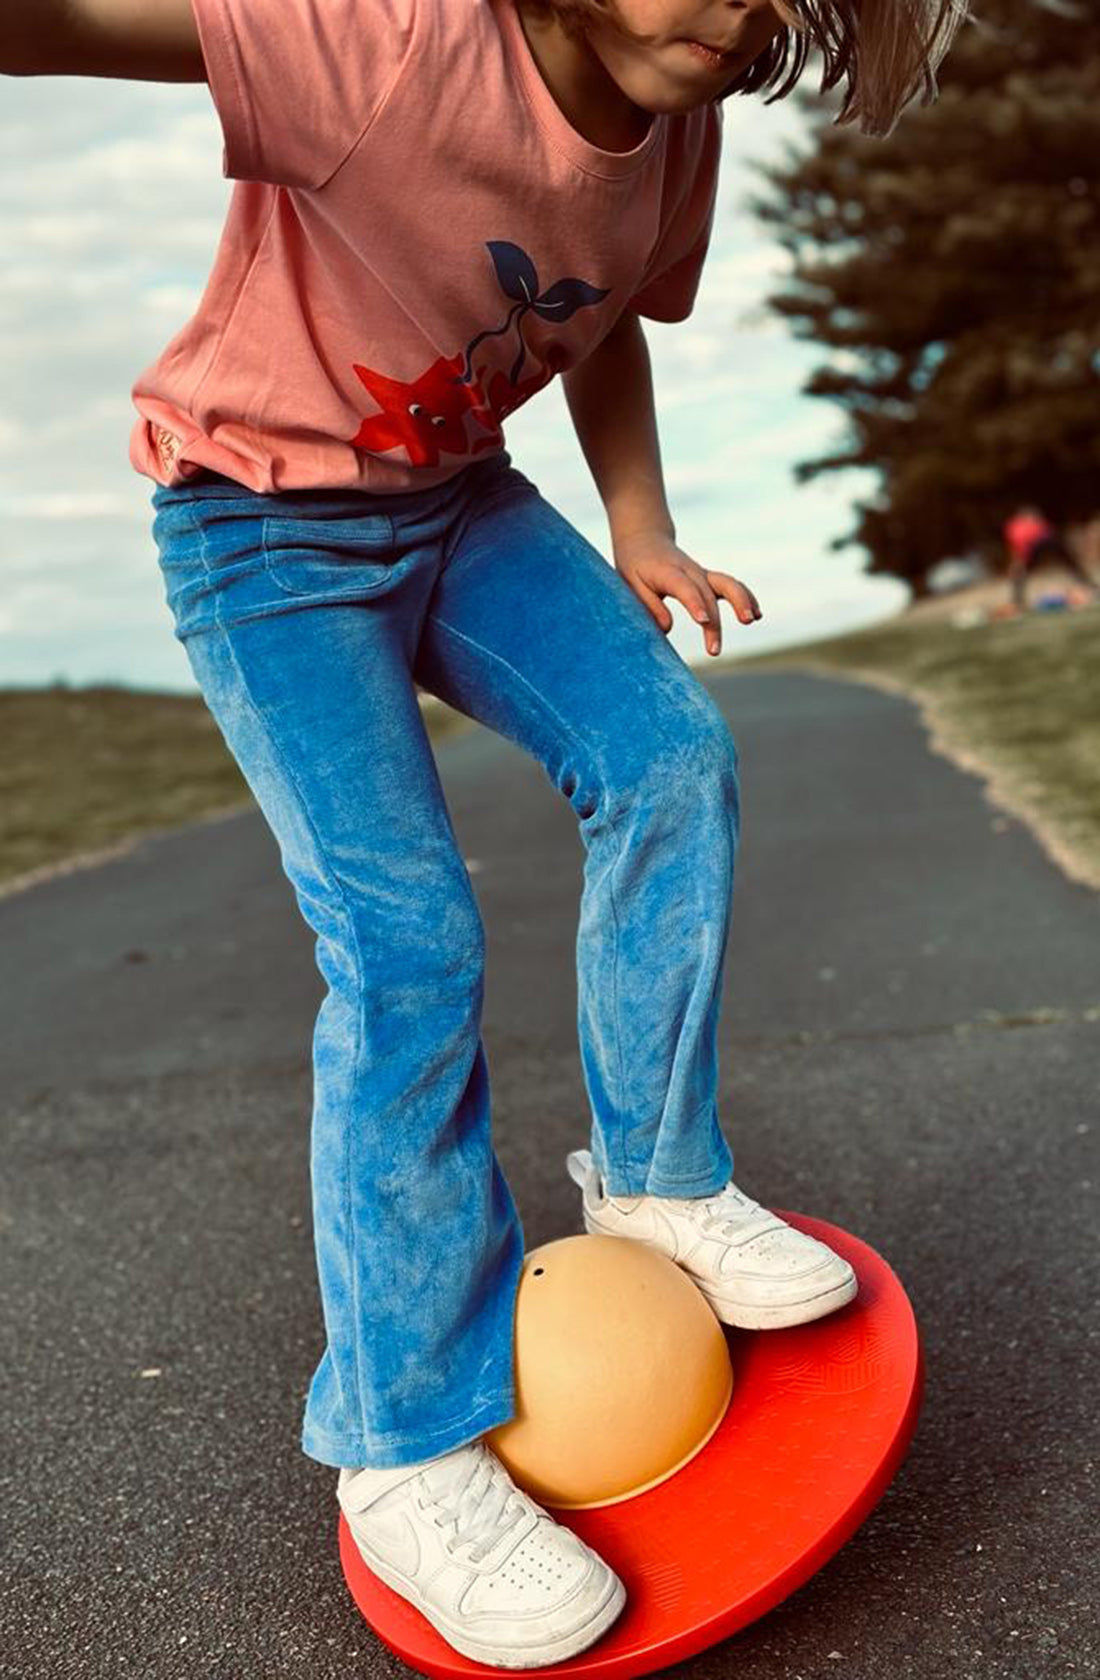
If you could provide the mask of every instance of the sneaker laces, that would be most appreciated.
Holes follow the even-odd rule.
[[[697,1199],[689,1199],[686,1204],[690,1208],[699,1208],[697,1222],[703,1230],[718,1230],[723,1236],[732,1236],[755,1216],[766,1212],[757,1201],[750,1198],[731,1181],[720,1191],[713,1195]]]
[[[435,1518],[438,1527],[453,1522],[455,1530],[445,1543],[447,1551],[453,1554],[457,1546],[473,1543],[469,1561],[480,1561],[524,1517],[528,1509],[528,1502],[512,1482],[505,1465],[480,1444],[477,1454],[470,1454],[466,1473],[452,1482],[432,1480],[430,1471],[420,1477],[431,1503],[443,1514]]]

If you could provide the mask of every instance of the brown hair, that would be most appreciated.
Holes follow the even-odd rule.
[[[781,82],[767,104],[788,95],[804,73],[811,42],[821,50],[823,62],[820,92],[828,91],[846,76],[847,84],[836,125],[858,121],[863,134],[888,137],[904,109],[919,91],[923,107],[931,103],[939,90],[934,74],[967,15],[969,0],[769,0],[783,27],[717,98],[763,91]],[[645,45],[655,38],[629,30],[616,12],[614,0],[529,0],[535,12],[556,16],[564,32],[575,41],[584,37],[592,20],[606,22],[628,39]]]

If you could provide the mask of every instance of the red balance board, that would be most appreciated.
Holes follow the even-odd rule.
[[[572,1658],[539,1667],[538,1674],[599,1676],[603,1680],[651,1673],[709,1647],[766,1613],[812,1576],[856,1530],[889,1486],[914,1433],[923,1388],[923,1362],[914,1314],[900,1281],[885,1261],[868,1245],[830,1223],[777,1209],[778,1215],[848,1258],[858,1276],[859,1294],[848,1306],[805,1326],[755,1331],[725,1327],[735,1384],[725,1417],[706,1445],[670,1478],[645,1492],[600,1508],[565,1509],[537,1501],[601,1555],[622,1579],[628,1599],[619,1617],[598,1641]],[[451,1647],[419,1610],[375,1576],[366,1565],[341,1512],[338,1545],[347,1585],[366,1620],[387,1646],[412,1668],[430,1676],[500,1675],[510,1670],[469,1659]]]

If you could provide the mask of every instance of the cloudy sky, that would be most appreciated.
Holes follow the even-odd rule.
[[[152,481],[134,472],[128,460],[132,383],[196,308],[210,269],[232,186],[221,174],[221,131],[206,84],[172,85],[74,77],[4,78],[0,105],[0,211],[4,228],[0,273],[0,685],[110,681],[190,692],[195,686],[164,601],[150,526]],[[748,160],[774,158],[803,126],[790,100],[767,106],[757,97],[727,100],[721,200],[695,314],[684,324],[645,323],[653,362],[665,477],[680,543],[699,563],[744,579],[758,596],[765,617],[746,627],[723,605],[723,654],[777,647],[887,618],[907,600],[902,584],[862,576],[863,551],[828,552],[828,541],[851,527],[851,501],[874,492],[873,475],[850,471],[798,487],[792,464],[834,448],[843,437],[843,417],[834,406],[799,394],[822,355],[756,306],[784,274],[785,255],[758,230],[743,201],[759,184]],[[605,517],[556,380],[506,423],[506,444],[518,465],[603,553],[609,554]],[[676,603],[673,642],[688,661],[705,663],[701,630]]]

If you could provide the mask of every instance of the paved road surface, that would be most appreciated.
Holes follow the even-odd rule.
[[[1100,897],[1062,878],[1019,823],[990,808],[977,781],[929,752],[917,712],[898,696],[804,673],[706,675],[741,748],[745,816],[722,1030],[722,1113],[741,1184],[760,1199],[847,1225],[886,1255],[910,1291],[924,1334],[929,1377],[922,1420],[906,1463],[873,1516],[817,1576],[756,1625],[680,1666],[694,1675],[756,1680],[1087,1677],[1097,1674],[1097,1116],[1100,1067]],[[362,1621],[343,1584],[335,1546],[333,1475],[297,1448],[301,1402],[321,1345],[308,1200],[309,1035],[323,986],[268,829],[251,813],[145,841],[129,856],[0,902],[3,1194],[0,1667],[23,1680],[396,1676],[409,1673]],[[439,747],[440,771],[489,930],[485,1023],[498,1151],[521,1208],[528,1247],[581,1228],[564,1152],[587,1141],[587,1107],[576,1049],[573,951],[583,852],[574,817],[535,762],[480,728]]]

